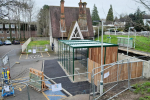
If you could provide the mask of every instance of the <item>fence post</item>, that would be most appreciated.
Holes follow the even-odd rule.
[[[117,83],[119,80],[119,75],[118,77],[119,71],[119,65],[118,63],[117,70]]]
[[[94,89],[93,94],[93,98],[95,98],[95,77],[94,73],[95,75],[95,71],[94,69],[93,75],[94,75],[93,81],[94,85],[92,86],[94,86],[93,91]],[[95,61],[93,64],[93,68],[95,68]]]
[[[9,71],[11,66],[10,65],[10,60],[8,54],[6,56],[8,57],[9,69]]]
[[[129,58],[128,61],[128,89],[130,89],[130,69]]]
[[[142,73],[142,78],[144,78],[144,62],[143,60],[143,64]],[[149,64],[149,63],[148,62],[148,64]]]
[[[103,73],[104,73],[102,69],[101,72],[102,70],[101,74],[100,87],[100,95],[104,94],[103,93]],[[102,66],[101,65],[101,67],[102,67]]]
[[[88,62],[89,58],[87,58],[87,72],[88,72]],[[88,81],[88,75],[89,73],[87,73],[87,79]]]

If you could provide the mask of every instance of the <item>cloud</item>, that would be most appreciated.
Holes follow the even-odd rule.
[[[108,11],[110,7],[111,4],[112,6],[114,11],[112,12],[114,12],[114,16],[119,16],[121,14],[128,14],[136,12],[134,11],[139,7],[142,11],[146,11],[144,10],[148,11],[140,4],[139,4],[133,0],[82,0],[82,2],[87,2],[87,7],[90,8],[91,12],[95,3],[98,9],[100,18],[106,18]],[[35,0],[37,6],[41,8],[42,8],[42,6],[46,4],[47,5],[51,5],[60,6],[60,0]],[[65,6],[78,7],[78,4],[80,0],[65,0]]]

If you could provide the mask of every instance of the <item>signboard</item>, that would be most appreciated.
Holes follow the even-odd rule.
[[[59,84],[56,84],[52,85],[52,90],[53,92],[62,90],[62,86],[60,82]]]
[[[6,65],[8,62],[8,56],[5,56],[3,60],[3,64]]]
[[[32,52],[30,48],[28,51],[28,52]]]
[[[109,72],[108,72],[104,74],[104,78],[105,78],[109,77],[110,73],[109,75]]]
[[[5,24],[5,28],[9,28],[9,24]]]
[[[33,49],[33,53],[36,53],[36,49]]]
[[[48,51],[47,47],[45,50],[46,51]]]

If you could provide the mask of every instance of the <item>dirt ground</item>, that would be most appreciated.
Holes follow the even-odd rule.
[[[111,100],[139,100],[140,97],[143,97],[147,95],[150,95],[150,94],[146,94],[144,95],[140,94],[136,94],[133,92],[133,88],[131,92],[131,90],[127,90],[124,92],[120,94]],[[128,81],[122,81],[124,82],[119,82],[117,86],[108,92],[101,98],[98,100],[106,100],[118,93],[124,90],[128,87]],[[137,83],[141,84],[147,81],[150,81],[150,80],[146,79],[139,78],[139,79],[130,80],[132,81],[130,83],[132,88],[132,84],[133,85]],[[106,90],[110,88],[111,87],[117,83],[114,83],[106,85],[104,89],[106,89]],[[150,99],[145,99],[148,100]]]
[[[118,93],[127,88],[128,84],[128,81],[121,81],[123,82],[119,82],[117,86],[105,94],[105,95],[98,99],[99,100],[106,100]],[[117,96],[112,99],[113,100],[141,100],[138,98],[143,97],[146,95],[148,95],[149,97],[150,94],[146,94],[144,95],[140,94],[136,94],[133,92],[129,90],[126,90],[126,91]],[[80,95],[76,95],[72,97],[68,97],[60,100],[89,100],[89,95],[90,94],[82,94]],[[150,80],[146,79],[138,78],[140,79],[137,79],[131,80],[131,86],[137,83],[140,83],[141,84],[147,81],[150,81]],[[116,84],[117,83],[113,83],[105,85],[104,90],[105,91]],[[92,100],[92,98],[90,99],[91,100]],[[145,99],[148,100],[150,99]]]

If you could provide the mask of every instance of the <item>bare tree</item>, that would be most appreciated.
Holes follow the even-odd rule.
[[[148,0],[134,0],[139,3],[140,3],[146,7],[144,8],[147,8],[150,12],[150,1]]]

